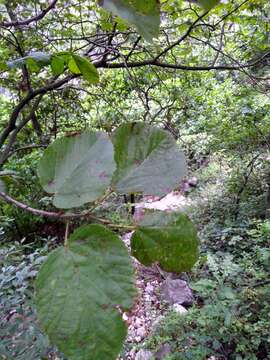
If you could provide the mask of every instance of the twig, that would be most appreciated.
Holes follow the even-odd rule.
[[[15,149],[10,152],[9,151],[8,157],[10,157],[14,155],[16,153],[21,151],[25,151],[33,149],[42,148],[47,148],[48,145],[43,144],[37,145],[39,144],[31,144],[33,145],[28,145]]]
[[[42,10],[39,14],[33,17],[26,20],[19,20],[7,22],[8,21],[0,22],[0,26],[5,27],[15,27],[26,26],[33,22],[36,22],[40,20],[45,17],[48,12],[54,8],[58,0],[53,0],[46,9]]]
[[[68,243],[69,228],[69,221],[67,221],[66,223],[65,232],[64,245],[67,249]]]
[[[255,164],[257,160],[261,154],[257,154],[251,159],[246,168],[246,172],[244,176],[244,180],[241,187],[236,195],[235,208],[234,215],[235,221],[238,217],[239,213],[239,206],[241,198],[241,196],[245,189],[248,183],[250,175],[252,174]]]
[[[26,211],[38,216],[46,217],[51,218],[55,218],[61,220],[72,220],[85,218],[92,219],[113,228],[118,229],[134,230],[135,226],[116,224],[111,223],[109,220],[97,217],[89,212],[90,211],[86,211],[79,213],[71,213],[55,212],[51,212],[34,208],[29,206],[28,205],[18,201],[19,200],[14,199],[5,193],[0,190],[0,197],[6,202]]]

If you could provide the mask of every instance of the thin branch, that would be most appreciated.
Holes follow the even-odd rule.
[[[48,145],[42,144],[30,144],[32,145],[28,145],[21,147],[15,149],[10,152],[9,151],[8,158],[12,156],[16,153],[21,151],[25,151],[38,148],[47,148]]]
[[[19,208],[23,210],[31,213],[37,216],[59,219],[60,220],[72,220],[86,218],[94,220],[107,225],[113,228],[120,229],[134,230],[136,226],[131,226],[111,223],[110,220],[99,218],[92,214],[86,211],[79,213],[71,213],[55,212],[51,212],[34,208],[27,205],[11,197],[4,192],[0,191],[0,197],[6,202]]]
[[[9,135],[16,127],[16,121],[22,109],[32,100],[39,95],[44,94],[45,94],[49,91],[56,89],[60,87],[72,79],[76,78],[78,76],[76,75],[72,75],[60,80],[55,82],[49,83],[49,84],[45,86],[32,91],[27,94],[14,109],[11,115],[7,126],[3,131],[0,136],[0,147],[1,147]]]
[[[17,135],[20,131],[33,117],[39,105],[44,94],[40,94],[38,98],[36,99],[29,115],[24,119],[10,132],[11,134],[8,145],[6,147],[2,153],[0,157],[0,166],[2,166],[4,162],[8,159],[11,149],[16,140]]]
[[[33,17],[26,20],[19,20],[7,22],[8,21],[0,22],[0,26],[8,28],[9,27],[15,27],[26,26],[33,22],[36,22],[40,20],[45,17],[48,12],[54,8],[58,0],[53,0],[46,9],[42,10],[40,13]]]
[[[246,168],[246,172],[244,175],[244,180],[241,186],[236,195],[235,205],[235,209],[234,214],[235,220],[237,220],[239,213],[239,207],[241,199],[241,195],[242,195],[249,181],[249,179],[252,173],[255,166],[256,160],[260,157],[261,153],[257,154],[251,159]]]
[[[176,64],[161,62],[155,59],[150,59],[142,61],[136,62],[128,62],[110,63],[102,61],[93,62],[97,69],[98,68],[110,69],[117,68],[134,68],[146,66],[155,66],[163,68],[169,68],[177,70],[194,71],[208,71],[212,70],[225,71],[236,70],[243,71],[243,69],[251,67],[261,62],[269,54],[267,53],[258,59],[252,62],[244,64],[231,65],[197,66],[192,66],[180,64]],[[39,95],[44,94],[48,92],[59,88],[67,83],[73,79],[79,77],[79,75],[70,75],[59,81],[52,82],[45,86],[32,91],[27,94],[22,100],[14,109],[11,115],[7,126],[2,132],[0,136],[0,149],[9,135],[16,127],[16,122],[19,115],[22,109],[33,99]]]
[[[225,23],[223,23],[221,28],[220,39],[219,47],[218,48],[216,54],[212,63],[212,66],[214,66],[217,62],[219,56],[222,51],[223,44],[223,40],[225,27]]]
[[[128,61],[131,55],[132,55],[141,39],[141,36],[139,36],[135,41],[132,47],[132,48],[127,55],[125,59],[126,63]]]
[[[245,4],[251,0],[245,0],[237,6],[231,11],[222,17],[214,26],[215,29],[221,22],[222,22],[227,18],[234,13],[241,7]]]
[[[68,245],[69,228],[69,222],[67,219],[66,224],[65,231],[64,246],[67,247]]]
[[[163,50],[160,54],[155,57],[154,61],[156,61],[161,57],[167,53],[186,39],[190,34],[195,26],[201,19],[208,14],[208,11],[207,11],[197,18],[190,26],[184,35],[179,39]]]
[[[251,63],[247,63],[242,65],[234,65],[236,66],[228,65],[218,65],[192,66],[180,64],[175,64],[157,61],[155,59],[151,59],[143,61],[138,62],[116,63],[106,63],[104,64],[100,63],[94,64],[98,68],[112,69],[115,68],[134,68],[146,66],[155,66],[163,68],[168,68],[177,70],[194,71],[204,71],[217,70],[221,71],[240,70],[251,67],[259,63],[263,58],[262,57]]]

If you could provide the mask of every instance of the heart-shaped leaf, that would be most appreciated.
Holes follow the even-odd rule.
[[[189,271],[193,266],[197,260],[198,256],[198,239],[195,227],[186,215],[181,213],[165,213],[161,211],[158,211],[147,215],[139,225],[138,229],[133,234],[131,240],[132,255],[138,259],[143,264],[148,266],[156,262],[166,271],[179,273],[185,271]]]
[[[89,225],[77,229],[72,235],[66,248],[61,247],[50,254],[41,268],[36,281],[36,301],[39,318],[43,328],[49,336],[52,342],[71,360],[113,360],[117,357],[126,335],[126,326],[119,312],[118,307],[126,310],[131,308],[135,294],[132,265],[127,250],[122,242],[116,234],[100,225]]]
[[[134,193],[141,192],[148,195],[165,195],[175,188],[180,181],[186,174],[186,164],[184,154],[179,150],[175,141],[168,132],[158,128],[144,126],[143,122],[142,123],[125,124],[119,127],[116,132],[113,139],[115,150],[115,160],[117,165],[117,169],[114,175],[113,183],[116,189],[120,193]]]
[[[135,25],[139,33],[148,41],[152,41],[152,38],[158,37],[159,33],[160,17],[159,1],[155,0],[132,0],[134,1],[126,0],[100,0],[99,4],[106,9],[116,15],[126,20],[131,24]]]
[[[113,158],[113,146],[108,136],[104,133],[85,132],[85,133],[68,136],[58,139],[45,150],[44,155],[39,163],[38,172],[41,184],[46,192],[54,194],[54,205],[59,208],[67,208],[78,207],[86,203],[94,201],[103,194],[110,184],[115,165]]]

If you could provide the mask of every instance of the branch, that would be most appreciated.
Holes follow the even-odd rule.
[[[241,7],[245,4],[251,0],[245,0],[237,6],[231,11],[224,16],[215,24],[214,23],[214,28],[215,28],[222,22],[231,15],[235,12]]]
[[[0,198],[1,198],[6,202],[19,208],[23,210],[31,213],[35,215],[49,218],[53,218],[61,220],[70,220],[86,218],[94,220],[107,225],[113,228],[117,228],[121,229],[121,228],[130,230],[134,230],[136,226],[129,226],[117,224],[113,224],[108,220],[101,218],[99,218],[94,215],[93,215],[87,211],[79,213],[71,213],[55,212],[51,212],[34,208],[31,207],[26,204],[20,202],[1,191],[0,192]]]
[[[154,59],[147,60],[139,62],[131,62],[123,63],[125,62],[117,63],[106,63],[104,64],[98,63],[94,65],[98,68],[105,68],[109,69],[118,68],[134,68],[146,66],[155,66],[163,68],[173,69],[177,70],[196,71],[204,71],[217,70],[221,71],[234,70],[241,70],[244,68],[248,68],[253,66],[260,62],[262,58],[254,62],[241,65],[232,66],[230,65],[220,65],[214,66],[210,65],[202,66],[192,66],[180,64],[175,64],[157,61]]]
[[[2,167],[5,161],[8,159],[9,155],[11,149],[13,144],[15,143],[18,132],[33,118],[41,100],[44,95],[45,94],[40,94],[38,98],[35,101],[31,111],[29,115],[24,119],[16,126],[15,125],[14,130],[11,131],[11,135],[8,144],[4,150],[1,154],[0,159],[0,166]]]
[[[197,18],[190,26],[184,35],[179,39],[162,51],[160,54],[155,57],[154,61],[158,61],[157,60],[168,52],[176,46],[178,45],[186,39],[192,31],[195,26],[204,16],[208,14],[208,11],[207,11]]]
[[[8,158],[12,156],[16,153],[21,151],[25,151],[39,148],[47,148],[48,145],[43,144],[37,145],[39,144],[31,144],[33,145],[29,145],[25,146],[15,149],[10,152],[9,151]]]
[[[3,131],[0,136],[0,149],[9,135],[16,127],[16,121],[22,109],[32,100],[39,95],[44,94],[46,94],[48,91],[56,89],[60,87],[72,79],[76,78],[76,75],[70,75],[61,80],[55,82],[49,83],[49,84],[45,86],[35,90],[28,93],[14,109],[11,115],[7,126]]]
[[[228,65],[221,65],[195,66],[191,66],[180,64],[176,64],[161,62],[155,59],[151,59],[143,61],[137,62],[130,62],[110,63],[102,61],[92,63],[98,68],[110,69],[117,68],[134,68],[146,66],[155,66],[163,68],[173,69],[177,70],[194,71],[211,71],[209,70],[227,71],[236,70],[243,71],[243,69],[251,67],[259,63],[266,57],[270,54],[268,53],[253,62],[248,63],[244,64],[238,64],[234,66]],[[70,75],[59,81],[52,82],[45,86],[30,92],[26,96],[15,108],[12,113],[10,117],[9,123],[0,136],[0,148],[4,143],[7,138],[12,131],[16,129],[16,121],[22,109],[33,99],[37,96],[59,88],[73,79],[79,77],[79,75]]]
[[[248,183],[249,179],[249,178],[251,175],[255,166],[256,160],[260,157],[261,153],[257,154],[251,159],[246,168],[246,172],[244,175],[244,180],[241,186],[236,195],[235,208],[234,214],[235,220],[237,220],[239,213],[239,207],[241,199],[241,196],[245,189]]]
[[[222,51],[223,43],[224,34],[225,30],[225,23],[223,23],[221,28],[220,39],[220,43],[218,49],[217,47],[217,52],[212,63],[212,66],[214,66],[217,62],[219,56]]]
[[[15,27],[26,26],[33,22],[36,22],[40,20],[45,17],[48,12],[54,8],[58,0],[53,0],[49,6],[45,9],[43,10],[37,15],[33,17],[26,20],[19,20],[8,22],[0,22],[0,26],[5,27]]]

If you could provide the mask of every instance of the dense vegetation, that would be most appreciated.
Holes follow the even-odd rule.
[[[260,0],[246,0],[150,1],[105,0],[100,2],[71,0],[33,1],[0,0],[0,266],[0,359],[11,359],[115,359],[121,350],[122,359],[129,359],[128,347],[149,349],[155,355],[163,343],[170,346],[164,359],[268,359],[270,351],[270,289],[269,284],[270,246],[270,197],[269,34],[270,3]],[[156,266],[167,277],[169,272],[188,281],[195,297],[194,304],[183,317],[165,304],[164,315],[140,345],[123,344],[127,329],[121,313],[131,311],[136,294],[132,264],[120,236],[134,230],[131,240],[131,254],[145,266]],[[183,192],[188,202],[182,212],[147,212],[141,220],[133,216],[135,201],[144,201],[146,195],[163,196],[176,189]],[[191,188],[186,186],[190,178],[197,179]]]

